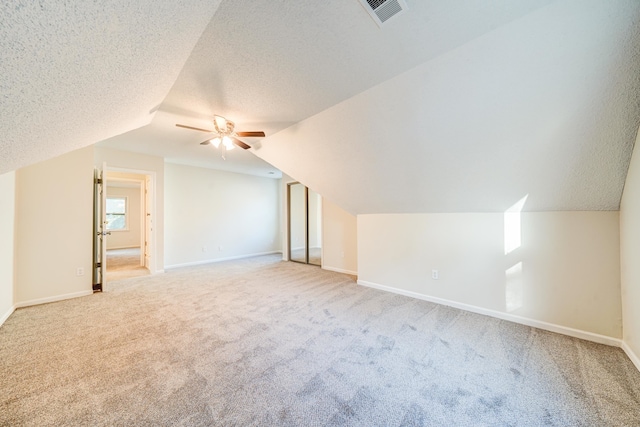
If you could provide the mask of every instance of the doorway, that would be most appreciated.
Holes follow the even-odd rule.
[[[287,184],[288,235],[289,239],[288,246],[288,257],[290,261],[318,266],[322,266],[322,219],[321,215],[322,205],[322,201],[320,195],[309,189],[305,186],[297,182]]]
[[[94,290],[106,290],[108,282],[147,275],[154,272],[155,261],[154,230],[153,224],[155,208],[154,186],[155,172],[109,168],[104,163],[102,170],[96,169],[96,179],[94,195],[94,215],[95,219],[94,240]]]
[[[145,223],[144,218],[145,206],[146,176],[141,174],[107,171],[106,176],[106,189],[107,193],[106,210],[107,230],[110,234],[106,235],[107,245],[107,254],[106,271],[107,279],[110,281],[142,276],[150,274],[149,270],[145,265]]]

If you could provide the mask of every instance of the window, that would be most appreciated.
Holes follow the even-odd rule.
[[[112,231],[123,230],[127,230],[127,201],[126,197],[121,196],[119,197],[107,197],[106,204],[106,215],[107,225],[106,229]]]

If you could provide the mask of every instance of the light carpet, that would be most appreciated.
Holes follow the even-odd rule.
[[[177,269],[160,274],[114,282],[112,292],[17,310],[0,329],[0,425],[22,426],[73,425],[111,426],[162,425],[201,426],[632,426],[640,425],[640,374],[621,350],[419,300],[358,286],[351,277],[295,263],[281,262],[277,255]]]
[[[107,250],[107,271],[106,275],[107,281],[120,280],[135,277],[144,276],[150,274],[148,269],[141,265],[140,260],[140,247],[135,248],[115,249]]]

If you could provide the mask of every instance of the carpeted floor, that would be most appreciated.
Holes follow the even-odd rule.
[[[149,270],[143,266],[141,266],[140,259],[140,248],[112,249],[107,251],[107,281],[120,280],[135,277],[145,276],[149,274]]]
[[[139,425],[234,426],[640,426],[640,374],[621,350],[410,298],[358,286],[347,276],[281,260],[278,255],[171,270],[167,273],[113,282],[113,292],[17,310],[0,329],[0,426],[135,426]]]

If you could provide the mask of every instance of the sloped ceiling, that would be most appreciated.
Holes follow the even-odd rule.
[[[170,90],[195,44],[218,7],[220,0],[183,0],[179,1],[127,0],[98,1],[14,0],[0,3],[0,162],[0,173],[8,171],[82,147],[147,124],[153,117],[154,112]]]
[[[198,132],[174,129],[174,122],[205,128],[213,113],[233,119],[241,130],[266,130],[267,139],[247,141],[255,147],[247,152],[233,151],[239,166],[252,152],[353,213],[503,211],[526,196],[525,210],[576,210],[617,209],[640,116],[639,29],[640,3],[634,0],[485,0],[408,0],[409,11],[378,29],[357,0],[288,1],[223,0],[220,4],[203,1],[96,5],[53,7],[54,2],[18,3],[20,7],[2,6],[2,20],[11,24],[0,26],[2,118],[0,129],[8,138],[0,142],[0,172],[101,140],[103,145],[162,156],[176,162],[203,165],[216,163],[196,144],[205,138]]]
[[[481,36],[274,135],[265,139],[255,153],[354,214],[404,212],[502,212],[524,199],[524,211],[573,210],[617,210],[640,117],[640,3],[635,1],[564,1],[551,4]]]

